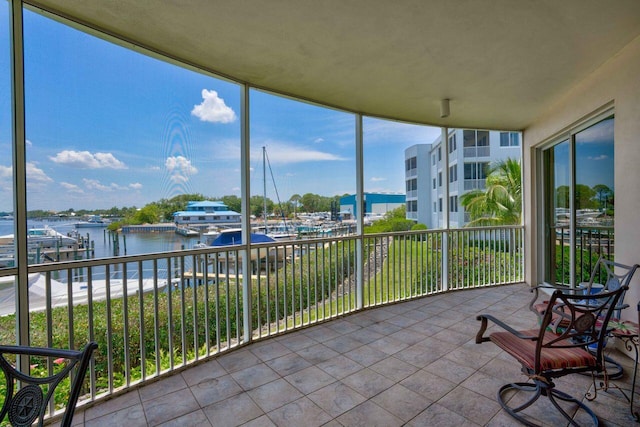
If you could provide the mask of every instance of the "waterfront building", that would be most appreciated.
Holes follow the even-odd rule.
[[[341,197],[340,202],[340,211],[342,216],[347,215],[352,218],[358,218],[359,212],[364,211],[365,215],[365,220],[373,220],[381,218],[388,212],[393,210],[405,204],[405,194],[379,193],[369,193],[365,192],[363,195],[363,210],[358,209],[355,194]]]
[[[449,212],[449,227],[454,228],[463,226],[470,221],[460,202],[460,197],[467,192],[477,189],[485,189],[487,168],[491,163],[509,158],[521,159],[520,133],[466,129],[451,129],[448,134],[448,145],[443,145],[441,136],[431,144],[417,144],[405,149],[406,218],[424,224],[429,228],[444,228],[443,217],[444,204],[448,202]],[[446,193],[447,183],[448,179],[448,196]]]
[[[241,214],[231,210],[221,201],[189,201],[185,211],[178,211],[173,214],[174,222],[178,225],[218,224],[236,224],[241,222]]]

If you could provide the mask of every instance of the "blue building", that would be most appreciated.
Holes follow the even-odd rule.
[[[367,193],[363,193],[363,201],[364,209],[358,209],[356,201],[356,195],[351,195],[345,196],[340,199],[340,212],[349,212],[353,218],[357,218],[360,211],[364,211],[365,215],[365,219],[372,219],[381,218],[384,214],[405,204],[406,194]]]
[[[189,201],[185,211],[178,211],[173,214],[174,221],[177,225],[196,224],[221,224],[240,223],[241,219],[241,214],[231,210],[222,202],[218,201]]]

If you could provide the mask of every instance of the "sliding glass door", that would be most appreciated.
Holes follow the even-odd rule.
[[[612,115],[597,121],[571,131],[568,137],[562,138],[555,144],[543,150],[544,202],[544,280],[549,283],[575,285],[588,279],[597,258],[601,255],[614,260],[614,234],[613,230],[615,211],[614,162],[614,119]]]

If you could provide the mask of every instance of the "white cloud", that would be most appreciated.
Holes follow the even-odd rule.
[[[88,151],[83,151],[65,150],[56,154],[56,156],[50,158],[53,162],[66,165],[71,167],[83,169],[98,169],[102,168],[121,169],[126,169],[126,165],[110,153],[97,153],[93,154]]]
[[[140,183],[131,183],[130,185],[129,183],[129,187],[136,190],[142,189],[143,185]]]
[[[195,105],[191,113],[202,121],[214,123],[230,123],[236,120],[236,115],[232,109],[226,105],[223,99],[219,97],[217,92],[213,90],[202,89],[202,96],[203,100],[201,104]]]
[[[128,190],[128,187],[125,186],[121,186],[115,183],[111,183],[110,185],[110,189],[115,190]]]
[[[100,181],[94,179],[90,179],[84,178],[83,181],[84,183],[86,188],[90,190],[95,190],[108,192],[111,191],[111,187],[101,184]]]
[[[317,138],[313,141],[316,143],[320,143],[324,142],[324,139],[320,137],[318,138]]]
[[[73,193],[84,194],[84,191],[79,187],[77,185],[65,182],[60,182],[60,186],[67,190],[68,192]]]
[[[610,157],[604,154],[603,154],[596,157],[589,156],[588,159],[596,161],[605,160],[609,158]]]
[[[12,178],[12,166],[1,166],[0,164],[0,178]]]
[[[172,156],[167,158],[165,162],[165,166],[168,171],[170,175],[170,180],[177,184],[181,184],[187,182],[190,176],[198,173],[198,169],[190,163],[191,161],[182,156]]]
[[[33,163],[27,161],[26,166],[26,172],[27,180],[32,183],[37,183],[39,184],[47,182],[51,182],[54,180],[47,176],[43,170],[39,168]]]
[[[26,146],[32,146],[33,144],[30,140],[26,139],[28,140],[25,140]]]
[[[421,144],[432,144],[441,134],[441,128],[422,125],[417,125],[374,118],[366,118],[364,122],[364,144],[387,144],[395,142],[406,145]]]
[[[26,173],[27,179],[30,184],[42,184],[54,181],[43,170],[36,166],[36,164],[32,162],[26,162]],[[13,171],[12,166],[0,166],[0,179],[13,179]]]
[[[86,188],[87,189],[93,191],[111,192],[116,191],[122,191],[129,190],[130,187],[126,186],[122,186],[118,184],[114,183],[107,185],[100,182],[99,180],[84,178],[83,182]]]
[[[310,162],[331,161],[342,161],[347,160],[339,155],[314,149],[310,149],[306,147],[293,144],[276,142],[267,143],[267,153],[270,164],[290,164]],[[262,151],[253,150],[251,154],[252,161],[257,161],[262,159]]]
[[[370,180],[373,182],[377,182],[384,181],[388,178],[378,177],[372,177]]]

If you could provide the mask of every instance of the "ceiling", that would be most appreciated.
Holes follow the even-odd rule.
[[[640,0],[483,0],[271,0],[109,0],[27,0],[30,4],[153,51],[252,86],[363,114],[425,124],[475,128],[524,130],[565,93],[640,34]],[[440,100],[450,98],[450,117],[440,118]]]

